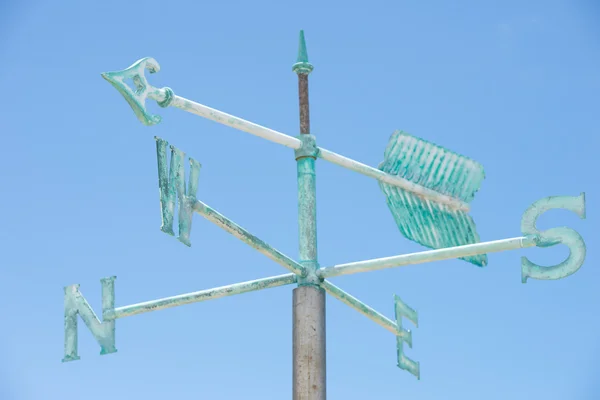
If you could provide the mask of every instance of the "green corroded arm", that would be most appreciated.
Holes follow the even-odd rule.
[[[554,266],[544,267],[531,262],[527,257],[522,257],[522,282],[526,283],[528,278],[544,280],[554,280],[566,277],[576,272],[584,262],[586,254],[586,245],[580,234],[571,228],[565,227],[552,228],[544,231],[539,231],[536,227],[536,221],[545,212],[552,209],[566,209],[575,213],[582,219],[586,218],[585,201],[585,194],[581,192],[580,196],[552,196],[537,201],[524,213],[521,223],[521,231],[527,235],[535,235],[539,238],[538,247],[547,247],[559,244],[564,244],[569,248],[570,253],[566,260]]]
[[[156,88],[149,84],[144,74],[146,69],[151,73],[157,73],[160,69],[159,65],[153,58],[147,57],[137,61],[132,65],[124,70],[113,72],[105,72],[100,75],[119,91],[131,107],[139,120],[144,124],[149,126],[158,124],[161,120],[160,116],[149,113],[146,107],[146,99],[156,100],[161,107],[168,107],[173,99],[174,95],[172,90],[166,87],[161,89]],[[135,88],[130,87],[127,80],[132,80]]]
[[[585,195],[574,197],[564,196],[548,197],[537,201],[524,213],[521,224],[521,229],[524,236],[499,240],[452,247],[394,256],[335,265],[330,267],[319,268],[316,273],[321,279],[343,275],[418,264],[489,253],[533,247],[548,247],[563,243],[570,248],[570,255],[566,260],[555,266],[545,267],[534,264],[525,257],[522,258],[522,279],[525,283],[527,278],[542,279],[560,279],[575,273],[582,265],[585,259],[586,247],[582,237],[573,229],[565,227],[554,228],[544,231],[536,230],[535,223],[540,215],[551,209],[561,208],[570,210],[578,214],[581,218],[585,218]]]
[[[396,322],[399,333],[397,336],[397,347],[398,367],[411,373],[420,380],[420,363],[408,358],[404,353],[403,345],[405,341],[412,349],[412,331],[403,328],[402,323],[402,317],[409,319],[415,326],[418,326],[418,317],[417,312],[404,303],[399,296],[394,295]]]
[[[159,188],[162,221],[161,230],[170,235],[174,235],[173,224],[176,199],[179,209],[179,223],[178,240],[190,247],[190,234],[192,223],[192,213],[196,212],[205,218],[281,265],[290,271],[301,277],[305,277],[307,273],[305,267],[282,253],[196,198],[199,177],[200,163],[190,157],[190,171],[187,184],[183,164],[185,153],[171,145],[171,159],[169,164],[168,160],[168,143],[164,140],[156,137],[158,166]]]
[[[400,334],[399,333],[396,323],[378,312],[358,299],[344,291],[340,288],[325,279],[320,285],[326,292],[343,303],[349,306],[373,321],[377,324],[396,335]]]
[[[297,277],[294,273],[259,279],[215,288],[154,300],[116,308],[112,312],[107,314],[105,318],[110,319],[116,319],[148,312],[190,304],[244,293],[296,283]]]
[[[246,230],[231,220],[221,214],[204,203],[198,200],[193,206],[193,210],[209,221],[213,223],[255,249],[269,258],[300,277],[306,277],[307,272],[305,267],[279,251]]]
[[[78,333],[77,320],[79,315],[83,321],[101,347],[101,355],[118,352],[115,346],[115,320],[121,318],[158,310],[235,295],[265,289],[296,283],[298,277],[294,274],[288,274],[270,277],[174,296],[116,308],[114,306],[114,281],[116,277],[102,278],[102,323],[98,318],[89,304],[79,290],[79,285],[72,285],[65,288],[65,315],[64,319],[65,339],[65,350],[63,362],[79,360],[78,349]]]
[[[426,263],[475,255],[531,247],[536,245],[537,241],[537,236],[525,236],[460,246],[459,246],[400,255],[336,265],[329,267],[320,268],[317,272],[319,277],[324,278],[383,269]]]
[[[396,323],[395,322],[381,314],[355,297],[344,291],[327,280],[323,280],[320,285],[327,293],[354,309],[382,327],[396,335],[397,340],[398,362],[398,367],[409,372],[420,379],[420,370],[419,363],[405,356],[403,350],[403,343],[407,343],[412,349],[412,331],[402,328],[402,317],[409,319],[417,327],[418,321],[417,313],[400,300],[398,296],[394,296],[395,302]]]

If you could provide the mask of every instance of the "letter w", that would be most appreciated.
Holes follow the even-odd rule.
[[[185,175],[184,171],[183,160],[185,153],[171,145],[171,152],[170,167],[167,167],[167,150],[168,142],[155,136],[157,144],[158,172],[159,176],[159,187],[162,221],[161,231],[174,236],[173,227],[173,221],[175,209],[175,198],[177,195],[179,212],[178,221],[178,240],[188,246],[191,246],[190,235],[192,220],[193,208],[197,200],[197,192],[199,176],[199,171],[202,165],[194,159],[190,158],[190,173],[187,192],[185,186]]]

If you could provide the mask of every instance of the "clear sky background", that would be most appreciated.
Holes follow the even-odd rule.
[[[578,273],[562,280],[520,282],[520,256],[548,266],[561,262],[569,252],[564,246],[491,254],[486,269],[454,260],[338,278],[331,281],[391,318],[395,292],[420,313],[410,357],[421,362],[422,381],[397,368],[394,335],[332,298],[327,299],[327,369],[329,399],[503,399],[588,400],[600,398],[598,230],[600,87],[600,6],[592,1],[372,1],[368,2],[198,1],[1,1],[0,6],[0,129],[4,152],[0,159],[2,271],[0,283],[0,400],[61,399],[74,396],[87,399],[283,399],[291,397],[291,285],[117,320],[117,354],[99,356],[99,347],[80,320],[79,361],[63,364],[63,287],[75,283],[100,314],[100,278],[115,275],[117,306],[278,274],[287,271],[196,214],[189,248],[161,232],[154,134],[164,138],[201,162],[199,198],[291,257],[298,256],[296,169],[293,151],[178,110],[149,106],[164,118],[160,126],[143,127],[121,96],[99,74],[124,68],[145,56],[155,57],[163,69],[149,81],[185,97],[291,135],[298,134],[297,78],[290,68],[295,61],[299,29],[304,29],[314,71],[310,76],[311,125],[319,145],[376,167],[392,132],[399,128],[482,162],[487,176],[471,207],[482,241],[519,236],[521,215],[531,203],[546,196],[587,194],[588,217],[585,221],[568,211],[550,211],[539,221],[542,228],[567,225],[581,232],[589,248],[586,262]],[[317,168],[319,258],[322,266],[424,250],[400,235],[375,181],[319,160]]]

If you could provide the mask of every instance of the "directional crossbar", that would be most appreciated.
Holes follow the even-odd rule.
[[[216,211],[204,203],[198,200],[194,205],[193,209],[203,217],[226,231],[257,250],[290,271],[299,276],[304,277],[307,273],[305,267],[285,255],[232,221]]]
[[[397,343],[398,367],[409,372],[420,380],[420,367],[419,363],[412,360],[404,355],[403,343],[407,343],[412,349],[412,332],[402,327],[402,317],[406,317],[416,326],[418,326],[418,317],[417,312],[404,303],[397,295],[394,296],[395,302],[396,323],[356,298],[326,280],[324,280],[320,285],[327,293],[354,309],[382,327],[396,335]]]
[[[72,285],[64,288],[65,293],[64,304],[64,319],[65,337],[63,362],[79,360],[78,351],[78,340],[77,317],[80,316],[86,326],[91,332],[101,348],[101,355],[109,354],[117,352],[115,345],[115,319],[139,314],[228,296],[291,284],[297,282],[297,276],[293,274],[286,274],[206,290],[140,303],[122,307],[114,308],[114,282],[117,277],[102,278],[102,322],[97,316],[79,289],[79,285]]]
[[[527,236],[513,238],[479,243],[407,254],[336,265],[331,267],[320,268],[317,273],[321,278],[325,278],[363,272],[368,272],[377,270],[418,264],[457,258],[494,252],[498,252],[536,246],[539,242],[539,236]]]
[[[121,318],[158,310],[220,298],[270,288],[296,283],[297,281],[297,275],[292,273],[288,274],[254,280],[190,293],[149,301],[116,308],[111,312],[106,313],[104,318],[108,320]]]
[[[296,274],[291,273],[281,275],[173,296],[115,308],[114,303],[115,293],[114,286],[115,276],[102,279],[102,322],[96,315],[87,301],[79,290],[79,285],[72,285],[65,288],[65,355],[63,362],[79,360],[78,349],[77,315],[81,317],[85,324],[101,347],[101,354],[109,354],[117,352],[115,344],[115,320],[121,318],[164,309],[270,288],[296,283],[298,278]],[[398,339],[398,343],[405,342],[412,348],[412,336],[411,331],[403,329],[399,319],[395,322],[386,317],[351,295],[324,279],[320,285],[326,292],[343,302],[394,334]],[[407,370],[419,378],[418,367]],[[399,367],[404,369],[402,358],[399,353],[398,361]],[[404,309],[410,309],[405,304],[400,302],[396,295],[396,304],[401,304]],[[417,326],[415,311],[411,319]],[[401,348],[399,343],[399,352]]]
[[[561,279],[575,273],[583,264],[586,254],[586,246],[581,235],[572,229],[567,227],[553,228],[543,231],[537,230],[536,225],[537,219],[544,213],[552,209],[564,209],[574,212],[582,219],[586,217],[585,204],[585,193],[578,196],[552,196],[537,201],[528,208],[523,215],[521,223],[521,230],[525,236],[453,247],[387,257],[343,264],[317,269],[317,275],[321,278],[326,278],[350,274],[451,259],[493,252],[497,252],[532,247],[548,247],[560,244],[566,245],[569,249],[569,255],[565,261],[553,266],[539,266],[523,256],[521,261],[522,269],[522,282],[526,283],[528,278],[547,280]]]

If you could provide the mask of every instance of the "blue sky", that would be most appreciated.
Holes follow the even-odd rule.
[[[471,207],[482,241],[520,236],[520,216],[532,202],[551,195],[587,195],[587,220],[566,211],[550,211],[540,221],[540,228],[568,225],[581,233],[589,247],[586,263],[576,274],[560,281],[520,281],[520,256],[548,266],[559,263],[569,253],[564,246],[491,254],[486,269],[455,260],[336,278],[333,282],[388,316],[393,316],[393,293],[419,311],[420,325],[413,333],[414,347],[406,353],[421,364],[421,382],[397,368],[394,336],[331,297],[327,301],[328,396],[332,399],[507,399],[585,400],[599,398],[598,247],[598,139],[600,87],[600,7],[591,1],[428,1],[317,2],[241,1],[201,2],[187,1],[9,2],[0,4],[0,130],[5,151],[0,163],[3,184],[1,241],[3,245],[0,346],[0,399],[59,399],[80,395],[89,400],[145,398],[278,399],[291,397],[291,286],[284,287],[117,320],[117,355],[99,356],[99,347],[80,321],[79,361],[63,364],[63,286],[76,283],[99,314],[101,277],[116,275],[116,306],[284,273],[283,269],[199,216],[194,217],[190,249],[161,232],[154,135],[161,136],[201,162],[199,198],[290,256],[297,257],[296,168],[292,151],[176,109],[150,108],[164,117],[155,128],[141,125],[123,99],[99,74],[120,69],[147,55],[155,58],[163,69],[149,81],[185,97],[292,135],[298,132],[296,75],[290,70],[296,56],[298,31],[304,28],[314,72],[310,76],[311,124],[319,145],[376,167],[393,130],[401,129],[475,159],[485,165],[486,178]],[[322,266],[424,250],[401,237],[375,181],[321,161],[317,166],[319,259]]]

